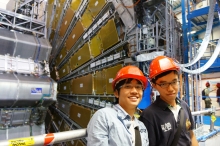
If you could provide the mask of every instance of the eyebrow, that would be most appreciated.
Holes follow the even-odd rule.
[[[161,81],[158,83],[169,83],[166,81]],[[174,79],[170,82],[176,81],[179,79]]]

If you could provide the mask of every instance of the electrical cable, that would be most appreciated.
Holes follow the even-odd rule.
[[[198,74],[205,71],[207,69],[212,65],[218,56],[220,51],[220,38],[218,42],[218,43],[212,56],[211,57],[205,65],[197,69],[193,70],[186,69],[185,67],[180,67],[180,69],[184,72],[186,72],[192,74]]]
[[[208,18],[207,23],[205,36],[201,45],[199,49],[197,54],[195,55],[194,59],[189,62],[190,63],[182,64],[178,64],[181,68],[186,67],[192,66],[194,64],[201,58],[206,50],[207,47],[210,39],[211,29],[212,31],[213,19],[214,15],[215,5],[216,0],[213,0],[210,5],[208,16]]]

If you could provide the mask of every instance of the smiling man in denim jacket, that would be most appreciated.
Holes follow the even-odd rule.
[[[134,117],[134,112],[135,114],[137,106],[142,98],[143,90],[146,88],[147,82],[146,78],[138,67],[132,66],[127,66],[118,71],[116,76],[112,84],[112,85],[116,99],[116,104],[111,108],[103,108],[99,110],[94,114],[89,123],[87,127],[87,135],[88,133],[87,142],[87,146],[148,146],[149,142],[148,141],[148,133],[144,124]]]

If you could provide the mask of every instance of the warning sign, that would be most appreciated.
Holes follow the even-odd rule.
[[[211,115],[211,121],[214,122],[216,121],[216,117],[213,115]]]
[[[33,146],[35,144],[34,139],[35,138],[29,137],[31,138],[26,138],[14,139],[7,141],[9,142],[9,146]]]

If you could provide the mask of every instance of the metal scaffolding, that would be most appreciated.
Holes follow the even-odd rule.
[[[13,12],[2,9],[0,9],[0,23],[3,28],[7,28],[7,29],[19,31],[25,33],[35,33],[37,37],[42,37],[46,38],[46,13],[45,9],[46,9],[45,5],[46,5],[44,1],[40,0],[23,0],[21,1],[15,1],[15,8]]]

